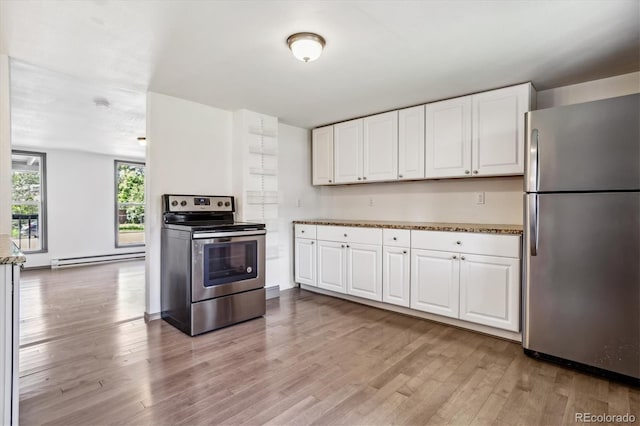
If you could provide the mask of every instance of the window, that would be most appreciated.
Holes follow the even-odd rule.
[[[26,253],[45,252],[47,248],[46,241],[46,167],[46,157],[44,153],[21,151],[12,151],[12,218],[11,237],[21,250]]]
[[[115,232],[116,236],[116,247],[135,246],[144,245],[144,218],[145,210],[144,193],[145,167],[144,163],[128,162],[115,160],[115,164],[116,226]]]

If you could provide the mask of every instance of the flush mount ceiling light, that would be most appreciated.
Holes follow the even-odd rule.
[[[301,61],[308,62],[316,60],[321,54],[326,43],[324,38],[318,34],[307,32],[302,32],[288,36],[287,43],[294,56]]]

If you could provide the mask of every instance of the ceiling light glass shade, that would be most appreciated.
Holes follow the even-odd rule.
[[[323,37],[313,33],[303,32],[305,33],[297,33],[292,35],[287,39],[287,43],[293,54],[299,60],[306,62],[314,61],[320,56],[325,45],[325,41]]]

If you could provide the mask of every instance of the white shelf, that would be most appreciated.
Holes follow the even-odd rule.
[[[274,156],[276,156],[278,153],[277,149],[272,147],[261,146],[257,145],[252,145],[250,146],[249,147],[249,152],[255,154]]]
[[[248,204],[279,204],[279,195],[277,191],[246,191],[247,201]]]
[[[248,128],[248,132],[252,134],[263,136],[272,137],[277,137],[277,129],[274,129],[264,128],[261,126],[249,126]]]
[[[273,176],[277,175],[277,169],[270,169],[254,167],[249,168],[249,173],[255,175],[268,175]]]

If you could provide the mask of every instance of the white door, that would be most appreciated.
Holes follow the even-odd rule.
[[[363,119],[357,119],[334,125],[334,178],[335,183],[349,183],[362,181],[363,173]]]
[[[383,277],[382,300],[387,303],[408,307],[410,306],[410,252],[409,248],[395,247],[383,247]]]
[[[473,174],[481,176],[492,175],[511,175],[524,173],[524,114],[529,110],[530,102],[530,83],[483,93],[472,96],[473,132],[472,140]]]
[[[459,307],[459,255],[455,253],[416,249],[412,249],[411,262],[411,308],[458,319]]]
[[[380,245],[360,244],[353,244],[349,243],[347,247],[347,293],[356,296],[378,301],[382,301],[382,248]]]
[[[424,105],[403,109],[399,111],[398,122],[398,179],[403,180],[424,178],[425,164],[425,109]]]
[[[346,265],[345,258],[346,244],[327,241],[317,241],[317,287],[341,293],[346,293]]]
[[[471,96],[466,96],[449,100],[428,104],[425,109],[425,177],[429,178],[448,177],[462,177],[471,175]]]
[[[363,180],[370,181],[381,181],[396,180],[398,176],[398,110],[366,117],[364,119],[364,127],[363,150],[364,154],[363,165]]]
[[[333,183],[334,175],[334,142],[333,125],[312,130],[312,172],[313,176],[312,181],[313,185],[323,185]]]
[[[462,254],[460,258],[460,319],[517,332],[519,328],[520,307],[520,263],[519,259],[499,257]]]
[[[317,257],[316,244],[315,240],[296,238],[295,241],[295,282],[312,286],[317,286],[316,275],[316,261]]]

